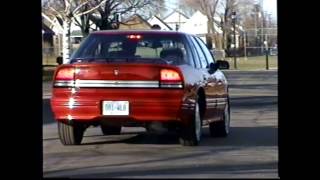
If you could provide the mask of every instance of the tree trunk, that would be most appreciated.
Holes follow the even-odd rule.
[[[62,49],[63,57],[63,64],[67,64],[65,63],[69,62],[70,56],[70,34],[71,36],[70,31],[71,24],[70,21],[64,21],[63,24],[63,30],[62,41],[63,51]]]
[[[216,44],[214,35],[214,31],[213,22],[211,18],[207,16],[208,21],[207,22],[207,31],[208,35],[211,39],[211,43],[214,44],[213,47],[213,49],[216,49]]]

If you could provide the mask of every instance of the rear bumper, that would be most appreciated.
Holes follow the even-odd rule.
[[[186,110],[182,108],[183,100],[183,89],[172,89],[168,90],[158,89],[82,89],[76,93],[72,93],[70,88],[57,88],[53,90],[53,95],[51,101],[51,106],[56,120],[64,120],[71,119],[79,121],[88,121],[111,120],[125,120],[142,122],[155,121],[180,121],[182,117],[181,114],[186,114]],[[129,116],[108,116],[102,115],[102,102],[106,100],[117,101],[129,101]],[[72,108],[69,107],[70,98],[73,98],[74,104]]]

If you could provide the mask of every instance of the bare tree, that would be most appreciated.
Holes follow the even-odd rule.
[[[220,6],[223,10],[221,11],[224,12],[220,14],[221,19],[220,26],[223,32],[223,38],[222,45],[223,49],[228,49],[230,45],[230,43],[228,43],[230,38],[228,38],[230,34],[232,25],[232,21],[231,16],[232,12],[235,11],[237,3],[236,0],[223,0],[225,1],[221,1]]]
[[[81,30],[82,36],[85,37],[89,34],[90,30],[90,25],[89,16],[93,11],[90,13],[84,14],[78,17],[75,17],[74,19],[75,25],[79,26]],[[89,3],[86,4],[79,9],[82,12],[88,11],[90,8]],[[81,2],[82,1],[77,1],[75,2],[77,6],[79,6]]]
[[[94,6],[91,7],[84,10],[83,11],[83,7],[85,7],[93,0],[57,0],[53,1],[47,1],[43,2],[42,11],[42,15],[47,21],[51,23],[61,31],[62,33],[63,58],[63,63],[64,63],[68,62],[70,54],[70,34],[71,22],[76,18],[88,14],[92,12],[101,6],[106,0],[103,0],[98,3]]]
[[[207,16],[208,22],[207,21],[208,32],[209,36],[214,37],[215,43],[217,49],[221,49],[221,45],[218,37],[216,33],[216,30],[214,24],[214,18],[216,14],[217,9],[219,2],[219,0],[184,0],[186,4],[187,4],[192,7],[193,7],[201,12],[205,15]]]
[[[119,20],[119,16],[121,17],[125,15],[131,15],[137,13],[142,10],[148,6],[153,6],[151,5],[155,3],[151,1],[153,0],[106,0],[103,4],[103,5],[98,8],[97,7],[96,13],[89,14],[89,18],[100,30],[117,29],[119,28],[120,21]],[[90,6],[94,7],[101,3],[102,0],[94,0],[90,2]]]

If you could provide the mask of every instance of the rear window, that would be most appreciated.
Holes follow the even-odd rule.
[[[97,34],[90,34],[86,39],[81,45],[77,51],[72,55],[71,59],[71,63],[80,62],[134,62],[157,63],[177,65],[185,64],[189,64],[188,62],[187,47],[182,35],[170,34],[163,35],[153,34],[119,34],[115,35]]]

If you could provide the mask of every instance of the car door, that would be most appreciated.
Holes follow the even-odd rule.
[[[216,111],[215,110],[216,102],[212,99],[215,95],[216,94],[212,94],[214,87],[216,83],[213,82],[215,79],[211,77],[211,76],[208,71],[209,64],[207,60],[205,55],[201,49],[201,47],[197,42],[194,36],[190,36],[191,45],[193,48],[195,56],[195,61],[198,66],[197,70],[202,79],[200,86],[204,88],[206,99],[205,105],[206,107],[205,111],[203,124],[206,125],[209,121],[207,120],[214,120],[218,115]]]
[[[214,72],[211,75],[209,72],[209,68],[208,68],[210,63],[215,63],[215,61],[207,47],[203,41],[198,37],[193,36],[193,38],[200,47],[200,53],[202,53],[207,63],[207,65],[203,72],[207,78],[207,82],[205,85],[206,104],[207,110],[205,115],[205,119],[207,119],[210,121],[218,120],[220,119],[226,104],[227,99],[227,95],[226,80],[223,74],[219,69]],[[202,62],[206,62],[203,59]]]

